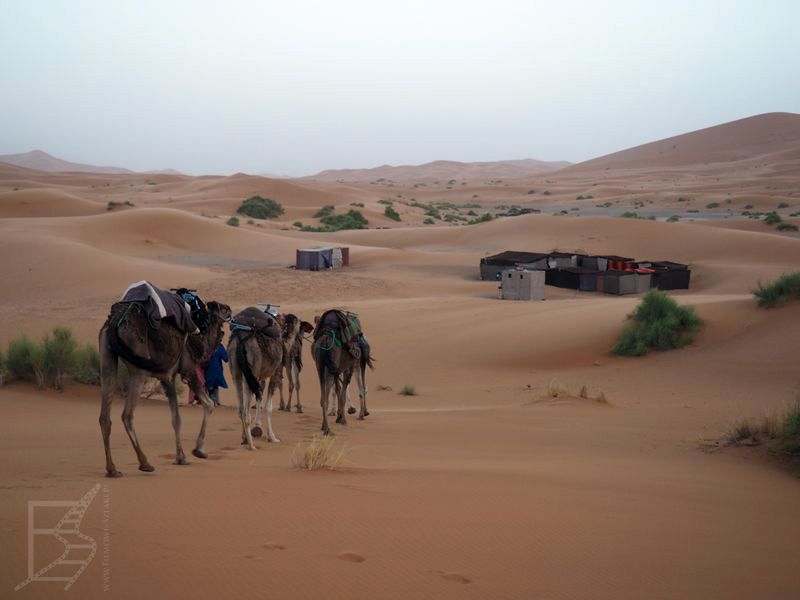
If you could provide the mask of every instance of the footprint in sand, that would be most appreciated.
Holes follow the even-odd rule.
[[[443,571],[437,571],[440,577],[448,581],[464,584],[468,584],[472,583],[472,580],[460,574],[456,573],[451,573]]]
[[[365,557],[356,553],[348,552],[338,554],[337,558],[344,561],[356,563],[360,563],[365,561],[366,559]]]
[[[280,544],[272,543],[269,543],[262,545],[262,548],[269,550],[285,550],[286,546]]]

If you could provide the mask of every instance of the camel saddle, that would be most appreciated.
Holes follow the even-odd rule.
[[[269,314],[255,307],[250,307],[241,311],[231,319],[230,327],[232,332],[239,331],[251,331],[258,334],[277,339],[282,339],[281,329],[276,319]]]
[[[180,331],[190,334],[194,334],[200,331],[198,324],[193,320],[190,307],[184,299],[173,293],[161,289],[146,281],[140,281],[129,286],[120,299],[119,303],[137,304],[141,306],[148,320],[149,325],[154,329],[159,329],[162,319],[170,319]]]
[[[361,354],[360,339],[363,335],[363,333],[360,322],[356,314],[336,309],[332,309],[323,313],[314,332],[314,339],[316,340],[326,331],[333,331],[334,344],[344,347],[356,359],[360,358]]]

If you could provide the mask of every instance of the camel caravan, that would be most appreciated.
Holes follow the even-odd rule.
[[[281,314],[273,304],[248,307],[234,315],[229,305],[216,301],[204,302],[193,289],[181,288],[163,290],[146,281],[140,281],[130,286],[113,306],[99,333],[101,372],[101,408],[99,421],[104,443],[107,477],[121,477],[111,457],[110,442],[111,422],[110,413],[113,396],[117,388],[119,360],[126,365],[129,375],[122,421],[138,458],[140,471],[154,471],[139,443],[133,424],[134,413],[144,385],[150,377],[159,381],[168,400],[176,442],[175,464],[188,464],[181,442],[181,422],[176,385],[179,376],[203,405],[203,419],[192,455],[204,459],[208,457],[204,445],[208,421],[215,406],[199,375],[201,366],[208,361],[224,337],[223,327],[228,322],[230,331],[227,349],[242,427],[241,443],[251,450],[257,449],[253,440],[265,436],[269,442],[280,442],[272,427],[273,396],[277,390],[280,397],[280,410],[290,412],[293,395],[297,414],[303,412],[300,396],[303,341],[309,339],[320,384],[321,430],[329,436],[328,416],[336,416],[336,422],[343,425],[347,422],[345,413],[356,414],[347,390],[354,375],[360,401],[359,420],[369,415],[366,405],[366,370],[373,367],[373,357],[357,315],[340,309],[331,309],[314,318],[314,326],[293,314]],[[288,385],[288,400],[284,402],[284,372]],[[330,393],[335,392],[335,404],[329,408]],[[266,433],[262,428],[262,413],[266,413]]]

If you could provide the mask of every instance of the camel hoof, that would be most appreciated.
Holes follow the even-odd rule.
[[[365,410],[364,413],[364,417],[368,416],[370,415],[369,411]]]
[[[180,465],[187,465],[189,464],[185,457],[178,457],[180,458],[176,458],[173,464]]]
[[[155,468],[151,465],[147,463],[146,463],[139,466],[139,470],[143,471],[144,472],[151,472],[155,471]]]
[[[354,414],[356,413],[356,409],[353,407],[349,407],[347,412],[349,413],[347,414]]]
[[[358,420],[362,420],[362,422],[365,418],[365,416],[361,415],[359,415]]]
[[[119,471],[115,469],[115,470],[111,471],[107,471],[106,476],[110,478],[115,478],[122,477],[123,474]]]
[[[268,438],[268,442],[273,443],[280,443],[280,439],[276,437],[273,438],[269,439]]]
[[[195,457],[203,459],[208,459],[208,454],[204,451],[196,448],[192,450],[192,453]]]
[[[302,414],[303,412],[303,411],[302,407],[298,406],[297,405],[296,410],[295,408],[297,414]]]
[[[261,427],[256,426],[251,429],[251,435],[256,438],[261,438],[263,434],[263,429],[262,431]]]

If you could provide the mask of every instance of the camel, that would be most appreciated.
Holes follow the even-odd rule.
[[[291,412],[292,397],[296,389],[296,413],[302,413],[303,411],[300,399],[300,375],[303,365],[302,359],[303,335],[312,332],[314,328],[310,323],[300,320],[295,314],[285,314],[283,328],[284,350],[283,369],[285,370],[289,388],[288,402],[284,403],[283,385],[280,386],[280,401],[279,410]]]
[[[237,314],[231,321],[231,333],[228,346],[230,361],[230,367],[238,399],[239,411],[242,427],[242,444],[246,444],[250,450],[256,450],[252,437],[262,437],[261,416],[264,386],[268,379],[267,396],[267,438],[269,442],[280,442],[272,429],[272,402],[275,389],[281,385],[285,349],[279,322],[272,316],[255,307],[250,307]],[[254,395],[256,404],[255,426],[251,428],[251,399]]]
[[[138,458],[140,470],[146,472],[154,471],[139,443],[133,424],[134,414],[143,386],[148,378],[153,377],[160,382],[169,402],[176,444],[175,464],[183,465],[187,464],[180,437],[181,421],[178,406],[175,378],[179,375],[204,404],[204,417],[193,453],[195,457],[207,459],[204,444],[208,419],[213,409],[213,404],[197,375],[198,366],[210,357],[222,338],[222,324],[230,318],[231,310],[227,305],[212,301],[207,304],[209,320],[202,331],[192,334],[186,333],[168,319],[164,319],[156,330],[151,327],[143,306],[134,302],[118,302],[113,305],[108,318],[100,330],[99,337],[102,400],[99,421],[104,441],[107,477],[121,477],[111,457],[110,444],[111,421],[110,410],[117,383],[118,361],[122,360],[126,364],[129,374],[128,388],[122,421]]]
[[[360,404],[359,420],[363,420],[369,413],[366,407],[366,367],[373,368],[373,360],[370,347],[363,335],[359,334],[356,349],[352,351],[342,345],[342,329],[348,318],[342,311],[329,310],[318,319],[314,318],[317,325],[314,332],[314,342],[312,348],[312,355],[315,361],[320,382],[321,394],[320,402],[323,418],[321,429],[326,436],[331,434],[327,419],[329,396],[332,388],[336,393],[337,403],[336,422],[346,426],[347,422],[344,409],[348,386],[354,373],[359,390]]]

